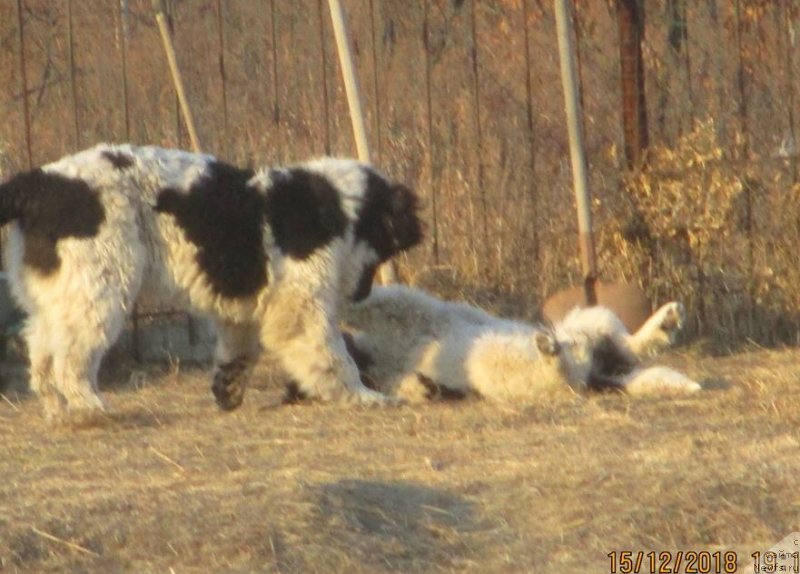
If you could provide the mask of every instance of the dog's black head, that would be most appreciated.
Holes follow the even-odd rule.
[[[362,243],[374,254],[370,261],[364,261],[361,268],[360,275],[352,294],[351,299],[356,302],[365,299],[370,293],[375,273],[380,264],[420,243],[423,237],[422,223],[418,216],[419,204],[417,197],[409,188],[401,184],[392,183],[370,168],[364,168],[366,174],[362,205],[358,213],[355,225],[355,239],[357,243]]]
[[[385,261],[394,256],[415,246],[422,241],[423,234],[422,225],[418,215],[419,204],[417,196],[407,186],[390,182],[372,170],[366,169],[367,174],[363,205],[359,213],[355,231],[357,239],[366,241],[378,255],[381,262]]]
[[[393,183],[369,165],[350,159],[323,158],[288,168],[268,171],[265,195],[266,218],[279,249],[292,259],[302,261],[324,249],[346,249],[336,261],[340,266],[341,295],[358,302],[370,293],[374,273],[381,263],[419,243],[422,238],[422,224],[418,215],[418,201],[416,195],[404,185]]]

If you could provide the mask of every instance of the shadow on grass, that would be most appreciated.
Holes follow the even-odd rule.
[[[474,504],[455,493],[418,484],[346,479],[321,486],[318,503],[319,523],[337,546],[359,561],[367,571],[374,569],[394,572],[429,571],[462,565],[476,552],[475,535],[481,529],[476,522]]]

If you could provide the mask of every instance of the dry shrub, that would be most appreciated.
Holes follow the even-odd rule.
[[[719,143],[717,129],[712,119],[700,123],[673,147],[656,147],[651,150],[647,169],[628,174],[623,182],[634,216],[628,219],[615,217],[604,230],[602,251],[622,254],[622,268],[638,271],[655,300],[680,299],[686,303],[690,313],[689,333],[710,336],[718,342],[729,344],[749,338],[764,343],[788,342],[796,338],[798,281],[794,252],[798,237],[798,205],[800,186],[790,183],[789,167],[781,161],[726,151]]]

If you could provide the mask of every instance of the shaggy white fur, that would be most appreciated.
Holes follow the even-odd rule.
[[[631,394],[639,395],[650,394],[688,394],[702,390],[701,385],[680,372],[664,366],[647,367],[637,368],[623,377],[622,384],[625,391]]]
[[[345,306],[344,320],[354,331],[354,344],[368,359],[363,373],[381,391],[415,400],[431,396],[431,389],[437,387],[464,393],[476,393],[488,399],[505,401],[531,399],[550,389],[612,387],[634,394],[671,391],[680,393],[698,391],[700,386],[686,377],[665,367],[641,369],[640,360],[668,346],[683,323],[683,307],[678,303],[669,303],[657,311],[637,333],[630,335],[617,317],[607,308],[576,309],[552,328],[542,325],[532,325],[495,317],[467,304],[442,301],[415,289],[400,286],[376,287],[371,296],[359,304]]]
[[[562,320],[555,324],[555,328],[562,338],[585,336],[594,344],[604,337],[611,337],[615,345],[631,358],[643,358],[656,355],[672,345],[678,332],[683,326],[685,312],[681,303],[670,302],[658,309],[634,334],[630,334],[617,315],[607,307],[597,306],[586,308],[575,307]]]
[[[335,399],[380,404],[386,397],[363,386],[339,332],[337,310],[342,300],[361,297],[369,292],[373,271],[380,262],[420,241],[420,225],[416,215],[416,200],[408,189],[391,183],[368,166],[352,160],[322,159],[279,170],[247,171],[222,164],[210,156],[153,147],[115,146],[103,144],[11,179],[0,185],[0,224],[11,223],[4,254],[14,296],[30,316],[25,333],[30,352],[32,389],[42,398],[48,417],[69,410],[96,410],[105,408],[97,391],[97,373],[103,354],[113,344],[137,299],[211,315],[218,328],[214,391],[220,406],[230,410],[241,403],[248,374],[262,346],[274,354],[307,394],[329,400]]]
[[[354,344],[372,361],[365,374],[383,392],[414,401],[431,394],[429,382],[438,387],[461,392],[473,392],[493,398],[508,399],[529,395],[531,381],[535,381],[538,389],[559,388],[578,379],[571,371],[574,367],[569,357],[562,353],[552,333],[545,328],[497,318],[479,309],[463,303],[441,301],[418,290],[398,285],[375,287],[370,297],[359,305],[345,305],[344,321],[355,329]]]

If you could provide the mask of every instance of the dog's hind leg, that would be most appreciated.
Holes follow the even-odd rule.
[[[50,338],[53,344],[54,370],[56,385],[66,401],[68,411],[84,413],[100,412],[106,409],[98,391],[98,373],[103,356],[114,343],[122,330],[140,284],[133,270],[130,275],[124,268],[119,274],[127,280],[119,281],[111,275],[111,270],[106,268],[95,271],[96,276],[102,277],[89,284],[90,288],[83,291],[73,290],[70,302],[43,313],[51,330]]]

